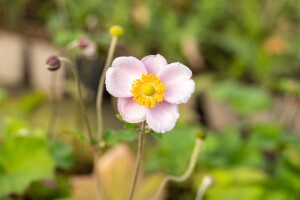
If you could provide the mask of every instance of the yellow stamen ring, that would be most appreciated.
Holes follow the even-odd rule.
[[[165,88],[165,84],[161,82],[159,78],[154,75],[156,74],[150,74],[146,73],[148,74],[142,74],[142,78],[135,80],[133,84],[132,85],[131,93],[133,94],[133,100],[139,104],[142,105],[146,106],[147,108],[151,107],[151,108],[155,107],[156,103],[161,102],[163,101],[164,93],[166,89]]]

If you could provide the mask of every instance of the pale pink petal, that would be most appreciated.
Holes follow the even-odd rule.
[[[167,84],[168,83],[175,83],[180,81],[187,80],[191,78],[192,74],[191,70],[189,68],[182,64],[177,62],[178,63],[175,63],[169,64],[162,69],[157,75],[160,79],[163,82]]]
[[[183,81],[167,83],[165,87],[166,87],[165,96],[164,95],[164,100],[169,102],[170,103],[180,104],[181,103],[186,103],[190,98],[195,89],[195,82],[191,79],[187,80],[183,80]]]
[[[137,59],[133,57],[119,57],[114,60],[111,67],[107,70],[106,75],[106,88],[109,93],[116,97],[131,97],[132,95],[130,91],[132,89],[132,85],[135,80],[140,78],[142,74],[147,72],[142,62]]]
[[[118,110],[122,117],[124,121],[128,122],[129,123],[138,123],[144,121],[146,116],[146,107],[138,104],[130,98],[118,98]]]
[[[167,62],[165,58],[159,54],[155,55],[150,55],[145,57],[141,60],[145,66],[148,72],[150,73],[157,74],[163,67],[167,65]]]
[[[106,90],[112,95],[116,97],[131,97],[132,95],[130,91],[134,80],[128,75],[121,70],[117,68],[110,67],[107,71],[106,74],[106,80],[105,82],[106,86]]]
[[[122,71],[126,71],[129,74],[138,78],[139,78],[141,74],[146,73],[147,71],[144,65],[141,61],[134,57],[127,57],[123,56],[125,57],[119,57],[115,59],[112,63],[112,67],[118,68],[124,70]]]
[[[160,133],[164,133],[173,129],[175,125],[178,118],[179,118],[178,105],[169,103],[164,101],[160,103],[159,103],[153,108],[148,109],[147,113],[146,114],[146,121],[149,127],[153,130]]]

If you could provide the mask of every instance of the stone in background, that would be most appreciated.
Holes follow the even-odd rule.
[[[22,39],[19,35],[11,33],[6,31],[0,30],[0,85],[11,87],[13,87],[21,84],[23,80],[23,73],[24,75],[23,66],[23,48],[24,44]]]

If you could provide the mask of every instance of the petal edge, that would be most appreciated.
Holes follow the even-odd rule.
[[[143,58],[141,60],[145,66],[148,72],[151,73],[156,74],[163,69],[163,67],[167,65],[167,62],[165,58],[159,54],[155,55],[150,55],[146,56]]]
[[[122,117],[124,121],[128,122],[129,123],[138,123],[144,121],[146,117],[146,107],[140,105],[133,101],[132,98],[119,98],[118,101],[118,110]]]
[[[146,121],[149,127],[153,130],[160,133],[164,133],[169,131],[172,130],[175,126],[177,119],[179,118],[178,105],[169,103],[164,101],[160,103],[158,103],[155,107],[155,108],[148,109],[146,115]]]

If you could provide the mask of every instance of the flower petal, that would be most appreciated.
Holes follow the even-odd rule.
[[[167,83],[166,86],[166,90],[164,98],[164,100],[169,102],[170,103],[180,104],[181,103],[186,103],[190,98],[195,89],[195,82],[191,79],[187,80],[184,80],[179,82],[173,83],[175,82]]]
[[[191,70],[186,66],[178,62],[177,63],[173,63],[169,64],[162,69],[157,75],[160,79],[163,82],[167,84],[168,83],[175,83],[180,81],[187,80],[191,78],[192,74]]]
[[[107,70],[106,75],[106,88],[109,93],[116,97],[131,97],[132,95],[130,91],[132,89],[132,85],[135,80],[140,78],[142,74],[147,72],[145,67],[142,62],[137,59],[133,57],[119,57],[114,60],[111,67]]]
[[[138,123],[144,121],[146,116],[146,110],[147,110],[145,106],[142,106],[138,104],[130,98],[119,98],[118,101],[118,110],[122,117],[124,121],[128,122],[129,123]]]
[[[169,103],[164,101],[160,103],[159,103],[153,108],[148,109],[147,113],[146,114],[146,121],[149,127],[155,131],[160,133],[164,133],[173,129],[175,125],[178,118],[179,118],[178,105]]]
[[[167,62],[165,58],[159,54],[155,55],[150,55],[143,58],[142,58],[141,62],[142,61],[146,68],[149,73],[157,74],[163,67],[167,65]]]

